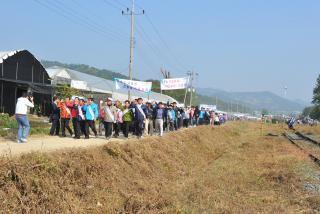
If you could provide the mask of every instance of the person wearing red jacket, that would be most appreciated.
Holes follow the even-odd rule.
[[[73,137],[76,139],[80,139],[80,135],[81,133],[80,128],[79,111],[79,107],[81,112],[81,107],[79,103],[79,99],[80,98],[76,97],[73,102],[71,102],[67,103],[67,108],[68,106],[71,110],[72,124],[73,124],[74,132],[75,136]]]

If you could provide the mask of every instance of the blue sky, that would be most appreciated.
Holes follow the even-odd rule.
[[[320,54],[320,1],[316,0],[205,0],[198,1],[166,0],[136,0],[138,6],[137,10],[145,9],[146,15],[136,16],[137,30],[136,34],[134,76],[141,79],[160,78],[160,66],[170,70],[175,77],[183,76],[189,68],[199,72],[197,85],[203,87],[209,87],[233,91],[270,91],[283,96],[284,92],[284,85],[288,87],[288,98],[310,101],[312,96],[312,90],[319,72],[320,64],[319,58]],[[129,0],[7,0],[2,0],[0,17],[2,21],[0,38],[1,44],[1,50],[28,49],[40,59],[56,60],[68,63],[81,63],[117,71],[128,74],[130,18],[121,14],[121,9],[131,5]],[[160,32],[160,38],[156,32]]]

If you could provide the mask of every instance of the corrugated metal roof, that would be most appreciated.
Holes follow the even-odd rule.
[[[9,57],[10,57],[20,52],[25,51],[31,54],[34,58],[38,60],[41,65],[41,61],[35,56],[30,52],[28,50],[22,49],[23,50],[18,50],[4,51],[0,51],[0,63],[1,63]]]
[[[12,51],[4,51],[0,52],[0,63],[1,63],[6,59],[11,56],[12,56],[17,53],[21,51],[22,50],[14,50]]]
[[[46,69],[51,79],[53,79],[62,72],[66,72],[70,75],[71,79],[71,80],[75,80],[84,81],[87,83],[87,90],[90,91],[102,93],[107,93],[112,94],[113,99],[126,100],[128,96],[128,92],[125,90],[116,90],[113,81],[102,78],[87,74],[81,72],[66,68],[57,66],[54,66]],[[151,92],[149,96],[145,93],[136,91],[132,91],[131,94],[133,99],[141,97],[146,100],[149,100],[147,99],[165,102],[169,101],[170,102],[177,102],[176,100],[169,96],[154,92]]]

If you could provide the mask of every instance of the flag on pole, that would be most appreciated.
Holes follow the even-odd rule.
[[[161,90],[171,90],[180,89],[184,89],[188,87],[189,79],[189,78],[185,77],[187,78],[178,78],[166,79],[162,79],[161,82]]]
[[[114,78],[114,82],[115,84],[116,90],[122,89],[129,90],[135,90],[141,92],[149,93],[151,90],[152,86],[152,82],[148,82],[138,81],[124,79]]]

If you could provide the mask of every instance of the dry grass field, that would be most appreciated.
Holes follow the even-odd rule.
[[[123,144],[113,143],[100,147],[70,151],[44,154],[40,153],[34,153],[10,159],[5,158],[0,161],[0,209],[2,213],[320,213],[320,169],[303,153],[281,136],[284,128],[280,125],[264,125],[262,131],[260,123],[240,122],[234,122],[221,127],[212,128],[205,126],[184,130],[161,137],[145,138],[139,141],[131,140]]]
[[[312,134],[319,138],[320,138],[320,126],[312,126],[314,127],[307,126],[297,125],[299,126],[295,126],[295,129],[303,133],[308,134]]]

